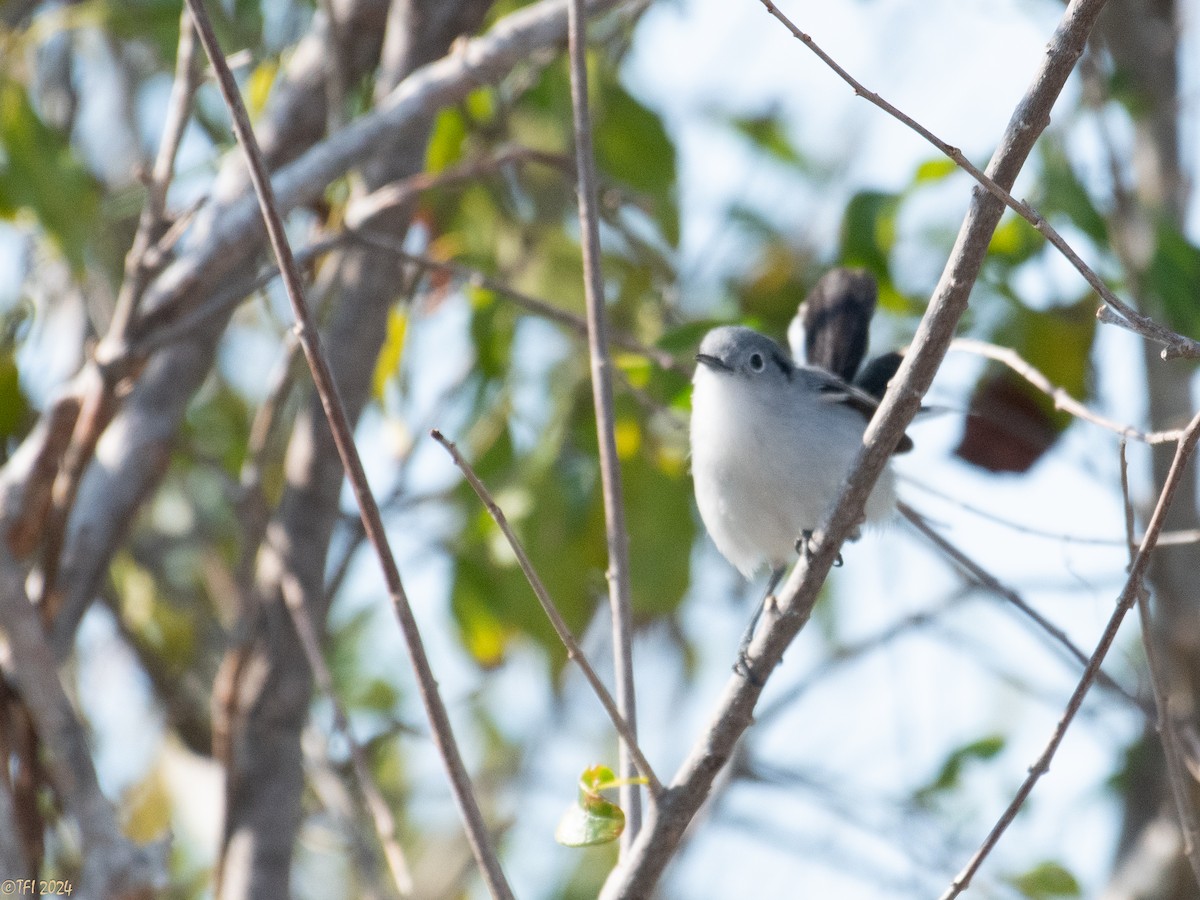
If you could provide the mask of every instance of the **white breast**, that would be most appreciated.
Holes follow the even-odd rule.
[[[720,552],[748,578],[765,563],[773,568],[785,565],[795,557],[795,544],[803,531],[816,529],[839,490],[862,438],[865,422],[856,411],[826,403],[817,394],[799,389],[789,393],[787,402],[781,405],[777,394],[769,406],[745,381],[726,373],[715,373],[700,365],[695,375],[691,429],[692,467],[698,506],[706,527]],[[878,521],[889,515],[895,504],[893,475],[886,468],[867,502],[866,521]],[[814,425],[821,429],[818,440]]]

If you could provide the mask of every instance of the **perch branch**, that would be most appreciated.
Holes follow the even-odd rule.
[[[738,741],[753,720],[753,710],[766,680],[807,618],[845,537],[857,525],[868,494],[919,407],[950,344],[984,260],[990,240],[1005,208],[1002,201],[981,188],[973,193],[971,204],[953,249],[913,341],[913,351],[906,356],[865,433],[864,442],[837,503],[813,539],[811,557],[801,559],[778,596],[781,602],[750,647],[747,667],[754,677],[733,676],[728,682],[711,719],[631,849],[610,875],[600,896],[606,900],[649,896]],[[1104,0],[1071,0],[1026,93],[1012,115],[987,173],[998,184],[1011,186],[1049,119],[1050,111],[1082,51]]]

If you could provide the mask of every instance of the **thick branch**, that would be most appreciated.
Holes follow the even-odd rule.
[[[0,659],[8,676],[15,682],[34,721],[51,780],[67,811],[78,825],[82,839],[84,864],[80,895],[99,897],[151,895],[159,883],[166,883],[165,859],[156,859],[152,848],[138,848],[122,834],[115,809],[100,790],[84,731],[63,688],[36,609],[29,601],[23,587],[23,572],[5,549],[0,548],[0,625],[7,637],[8,659]]]

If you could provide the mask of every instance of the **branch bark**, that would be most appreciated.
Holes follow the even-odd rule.
[[[150,896],[166,881],[165,853],[156,853],[154,847],[137,847],[123,835],[115,809],[100,789],[83,729],[64,690],[37,611],[26,596],[23,571],[6,549],[0,546],[0,622],[7,637],[8,658],[2,660],[6,675],[14,681],[34,722],[48,773],[65,809],[77,824],[82,838],[84,866],[78,892],[83,897]]]
[[[863,504],[902,433],[913,418],[949,346],[984,260],[990,239],[1006,205],[982,188],[976,188],[965,220],[908,355],[904,359],[864,437],[864,444],[839,500],[823,528],[814,535],[812,557],[796,566],[780,594],[780,609],[752,645],[748,656],[754,678],[732,677],[719,700],[710,725],[697,742],[628,855],[611,874],[601,895],[605,899],[644,897],[652,891],[716,777],[730,757],[735,744],[752,720],[752,712],[765,680],[807,618],[844,539],[861,517]],[[1009,122],[986,174],[1008,191],[1048,121],[1051,109],[1081,53],[1105,0],[1074,0],[1067,8],[1049,44],[1045,58]]]
[[[52,639],[57,653],[62,657],[134,510],[157,482],[187,402],[206,376],[229,313],[222,313],[196,329],[187,345],[175,344],[151,356],[130,395],[96,446],[107,465],[89,467],[77,494],[58,578],[66,593]],[[502,18],[486,35],[465,42],[453,54],[419,67],[395,86],[381,106],[301,154],[272,178],[281,215],[320,197],[326,186],[353,166],[364,163],[422,119],[459,100],[481,84],[497,81],[531,54],[566,41],[566,0],[544,0]],[[254,197],[247,192],[243,168],[231,165],[222,172],[213,200],[197,218],[192,236],[176,258],[148,287],[141,305],[143,313],[128,339],[136,344],[142,334],[174,321],[221,292],[225,283],[252,280],[252,265],[263,247],[264,233]],[[324,128],[323,39],[307,40],[293,57],[297,75],[259,134],[269,162],[285,160],[307,142],[313,128]],[[380,0],[361,0],[351,25],[362,41],[380,37]],[[96,347],[97,364],[122,370],[132,364],[128,345],[112,336]],[[588,5],[589,16],[617,5],[617,0],[596,0]],[[355,45],[351,55],[364,73],[369,55]]]

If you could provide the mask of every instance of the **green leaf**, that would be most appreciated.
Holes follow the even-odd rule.
[[[944,157],[936,157],[919,164],[913,178],[913,185],[942,181],[960,170],[958,166],[953,160]]]
[[[1027,261],[1042,249],[1045,244],[1045,238],[1023,219],[1009,212],[994,231],[988,249],[989,261],[1001,263],[1005,268],[1011,269]]]
[[[425,169],[432,174],[440,173],[463,158],[467,134],[467,125],[460,110],[453,107],[446,107],[441,110],[436,117],[427,147]]]
[[[989,735],[964,745],[951,752],[944,762],[938,774],[929,784],[915,792],[915,798],[920,802],[928,802],[935,795],[955,788],[959,785],[963,771],[969,762],[988,760],[998,755],[1005,748],[1006,740],[1003,735]]]
[[[99,204],[99,191],[95,181],[72,152],[66,137],[43,123],[33,108],[22,85],[12,80],[0,79],[0,216],[11,219],[21,211],[29,211],[59,247],[75,271],[84,269],[86,245],[95,226]]]
[[[692,484],[683,459],[655,452],[651,441],[639,441],[637,452],[622,454],[622,478],[630,551],[631,586],[634,608],[639,617],[661,617],[677,610],[687,589],[690,576],[690,554],[695,535],[694,517],[692,513]],[[620,418],[618,424],[637,426],[637,419],[627,415]]]
[[[486,669],[495,668],[503,662],[514,630],[497,615],[496,600],[510,594],[510,589],[485,568],[464,553],[459,555],[456,561],[455,581],[451,607],[464,646],[479,665]]]
[[[254,67],[243,89],[243,93],[248,111],[252,119],[257,119],[265,108],[279,71],[279,60],[274,58],[264,60]]]
[[[1060,143],[1051,139],[1040,142],[1042,167],[1041,174],[1041,195],[1035,204],[1043,215],[1049,218],[1055,215],[1064,216],[1096,243],[1103,246],[1108,244],[1108,230],[1105,218],[1096,208],[1083,184],[1076,176]]]
[[[1043,861],[1024,873],[1005,879],[1014,887],[1024,895],[1032,900],[1046,900],[1063,897],[1078,897],[1082,895],[1081,887],[1075,877],[1059,863],[1052,861]]]
[[[793,143],[781,125],[779,117],[772,115],[729,118],[729,124],[739,133],[750,140],[753,144],[768,155],[782,162],[804,171],[811,169],[810,163]]]
[[[382,404],[385,399],[385,391],[388,384],[398,374],[404,347],[407,328],[407,313],[402,309],[397,307],[388,313],[386,337],[377,359],[372,382],[372,394],[376,401]]]
[[[1145,274],[1146,284],[1158,297],[1162,305],[1167,325],[1177,332],[1194,338],[1200,336],[1200,251],[1164,216],[1157,224],[1155,253]]]
[[[676,198],[676,151],[659,116],[636,100],[611,75],[602,79],[594,132],[597,164],[600,170],[637,191],[649,203],[646,211],[657,224],[667,242],[674,247],[679,242],[679,219]]]
[[[584,771],[580,777],[577,801],[565,810],[555,831],[555,840],[564,846],[582,847],[608,843],[619,838],[625,827],[625,814],[619,806],[606,800],[600,792],[616,785],[617,780],[611,769],[602,765],[596,765]]]
[[[890,281],[889,268],[889,258],[896,239],[895,225],[900,199],[899,194],[869,190],[856,194],[848,204],[842,221],[840,265],[866,268],[880,279]]]
[[[187,445],[201,457],[218,460],[226,472],[236,478],[239,474],[245,455],[251,425],[252,413],[244,398],[222,380],[218,379],[210,382],[188,407],[183,432],[187,439]]]
[[[0,351],[0,440],[18,436],[24,433],[29,423],[31,408],[27,398],[21,387],[19,373],[12,346]]]

